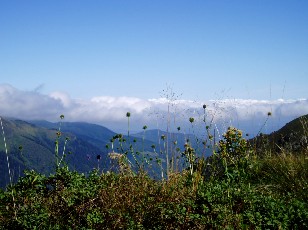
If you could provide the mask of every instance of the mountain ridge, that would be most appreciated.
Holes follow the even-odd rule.
[[[117,152],[121,153],[121,146],[125,144],[127,150],[130,144],[138,155],[136,159],[142,161],[142,151],[150,157],[154,159],[160,158],[165,165],[165,159],[166,147],[163,142],[162,136],[167,137],[169,150],[171,155],[177,148],[180,155],[183,150],[184,146],[188,141],[199,151],[203,148],[201,140],[191,134],[177,133],[170,133],[158,129],[144,130],[138,133],[132,134],[128,137],[127,135],[121,135],[122,139],[119,139],[119,134],[103,126],[84,122],[50,122],[41,120],[39,121],[25,121],[18,119],[6,117],[2,119],[10,166],[14,175],[12,176],[15,182],[24,169],[32,169],[44,174],[53,172],[55,168],[55,142],[58,138],[57,133],[60,128],[61,134],[59,141],[59,154],[62,155],[65,147],[66,161],[70,168],[82,172],[87,173],[96,168],[103,170],[108,170],[113,163],[109,158],[108,153],[113,152]],[[290,148],[295,151],[307,148],[308,130],[308,115],[304,115],[287,123],[280,129],[269,134],[262,134],[248,141],[255,144],[256,147],[261,153],[266,139],[267,141],[266,149],[269,146],[274,146],[273,151],[278,151],[282,148]],[[3,187],[9,183],[9,179],[5,145],[3,137],[0,140],[0,174],[5,176],[0,177],[0,186]],[[128,154],[129,160],[133,162],[132,154]],[[70,139],[64,147],[66,138]],[[74,153],[69,156],[68,152]],[[113,142],[111,146],[111,139]]]

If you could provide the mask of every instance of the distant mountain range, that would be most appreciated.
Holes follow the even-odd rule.
[[[109,158],[108,153],[113,152],[118,152],[129,151],[130,147],[136,153],[134,158],[131,153],[127,154],[129,160],[133,165],[136,161],[143,162],[143,156],[153,159],[160,159],[165,165],[165,154],[162,154],[167,148],[173,151],[177,145],[183,151],[184,141],[191,137],[177,132],[176,137],[180,142],[175,145],[170,143],[174,140],[175,134],[163,132],[159,130],[147,130],[130,136],[124,135],[121,143],[118,138],[114,140],[112,149],[111,140],[118,134],[105,127],[93,124],[82,122],[61,122],[53,123],[46,121],[24,121],[11,118],[2,119],[9,158],[9,162],[14,182],[21,175],[24,169],[32,169],[44,174],[48,174],[55,171],[55,142],[57,139],[57,132],[61,130],[61,135],[59,139],[59,155],[62,156],[65,146],[65,152],[66,156],[65,161],[71,169],[86,173],[90,172],[93,168],[98,168],[105,171],[116,167],[116,163]],[[0,140],[0,176],[0,187],[3,187],[9,183],[9,177],[5,146],[2,134]],[[155,172],[160,169],[157,164],[152,164],[157,166],[150,169]],[[168,137],[164,144],[161,135],[164,135]],[[124,150],[120,150],[122,145]],[[65,145],[66,137],[68,140]]]
[[[24,169],[33,169],[42,173],[51,173],[55,168],[55,142],[57,138],[56,129],[52,128],[50,129],[24,121],[11,119],[2,119],[3,123],[7,149],[8,151],[10,168],[15,182]],[[88,171],[95,167],[96,162],[93,160],[100,154],[105,156],[107,153],[80,136],[78,133],[68,132],[62,131],[59,141],[59,155],[62,155],[64,148],[65,139],[70,138],[66,146],[65,153],[71,152],[74,154],[68,155],[66,159],[70,167],[79,171]],[[9,182],[8,169],[3,136],[1,134],[0,143],[0,172],[2,176],[0,178],[0,185],[2,187]]]
[[[184,148],[184,144],[188,141],[204,156],[208,156],[212,153],[210,149],[205,149],[202,143],[196,136],[180,133],[169,133],[159,130],[149,130],[145,129],[140,133],[122,136],[121,143],[116,133],[105,127],[93,124],[81,122],[63,122],[53,123],[45,121],[24,121],[11,118],[2,118],[3,125],[9,159],[10,168],[15,182],[22,173],[24,169],[32,169],[44,174],[48,174],[55,171],[55,142],[57,139],[57,132],[61,130],[61,135],[59,139],[59,155],[62,156],[65,147],[65,153],[67,156],[65,160],[70,168],[77,171],[87,173],[96,168],[106,171],[116,167],[115,162],[110,159],[107,153],[129,151],[131,148],[135,154],[134,158],[131,153],[127,154],[129,161],[135,166],[134,161],[143,162],[143,156],[154,161],[159,158],[163,163],[165,168],[166,161],[165,154],[168,148],[169,161],[173,157],[179,157]],[[308,114],[292,121],[279,130],[268,135],[261,135],[249,141],[256,143],[259,149],[264,145],[265,136],[272,146],[284,146],[290,146],[294,149],[303,148],[307,148],[308,128]],[[0,187],[3,187],[9,183],[8,169],[4,139],[1,134],[0,143]],[[157,164],[153,163],[153,167],[147,169],[157,174],[161,167]],[[65,138],[69,139],[65,146]],[[113,144],[110,143],[113,138]]]

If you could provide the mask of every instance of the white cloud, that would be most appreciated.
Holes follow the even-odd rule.
[[[126,113],[131,112],[131,130],[141,131],[143,125],[147,125],[150,128],[162,128],[167,127],[168,117],[168,103],[169,105],[170,125],[174,128],[179,126],[188,128],[192,127],[187,118],[194,117],[197,124],[202,124],[205,115],[207,124],[211,121],[221,127],[226,127],[232,125],[251,133],[256,133],[260,128],[267,118],[267,113],[271,112],[272,114],[265,129],[269,132],[277,129],[281,127],[287,122],[302,115],[308,114],[308,99],[288,100],[279,99],[277,100],[254,100],[232,99],[202,102],[187,100],[175,100],[169,101],[165,98],[150,99],[148,100],[132,97],[97,96],[89,100],[83,100],[70,98],[68,94],[61,92],[54,92],[48,95],[43,94],[36,91],[23,91],[6,84],[0,84],[0,115],[5,116],[31,120],[32,119],[44,119],[52,121],[57,121],[60,115],[64,113],[66,121],[85,121],[103,125],[115,130],[127,130],[127,122]],[[205,112],[202,107],[204,103],[207,105]]]
[[[61,92],[54,92],[50,94],[49,93],[49,97],[59,101],[62,105],[63,107],[68,108],[71,106],[72,102],[72,101],[69,95],[65,93]]]
[[[36,92],[28,91],[22,91],[15,88],[9,85],[0,85],[0,111],[2,115],[6,116],[10,116],[19,118],[30,119],[40,119],[44,118],[49,119],[53,116],[57,114],[57,112],[63,110],[63,105],[53,98],[47,95],[44,95]]]

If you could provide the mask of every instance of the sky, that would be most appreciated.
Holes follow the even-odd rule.
[[[89,1],[71,0],[64,1],[2,0],[0,6],[0,115],[29,119],[57,119],[59,114],[65,113],[69,121],[84,121],[98,123],[114,129],[124,129],[126,111],[136,114],[135,130],[140,122],[149,123],[149,114],[166,113],[171,99],[174,112],[184,111],[181,116],[199,116],[203,104],[207,104],[209,120],[215,115],[218,124],[219,120],[237,125],[254,133],[263,123],[269,110],[275,119],[268,131],[275,130],[292,119],[308,113],[308,1],[304,0],[287,1],[283,0],[228,1],[224,0],[218,1],[196,0],[192,1],[174,0],[138,0],[116,0],[112,1],[96,0]],[[257,124],[252,130],[251,123]]]

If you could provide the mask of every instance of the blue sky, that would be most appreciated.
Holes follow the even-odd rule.
[[[121,96],[134,96],[144,98],[156,98],[168,83],[176,91],[191,99],[212,99],[223,91],[227,91],[226,96],[234,98],[245,98],[266,99],[286,97],[287,98],[307,98],[308,72],[308,1],[304,1],[153,1],[13,1],[0,2],[0,24],[1,34],[0,41],[1,81],[25,90],[32,90],[43,85],[42,92],[63,91],[74,97],[91,97],[100,95]]]
[[[0,4],[0,83],[4,92],[9,86],[14,88],[15,92],[30,93],[60,99],[63,105],[66,99],[74,102],[84,100],[84,104],[102,97],[108,97],[116,101],[120,98],[133,98],[143,100],[154,99],[162,96],[162,90],[169,86],[185,100],[205,101],[222,99],[263,100],[271,101],[281,99],[288,100],[307,99],[308,71],[308,1],[304,0],[213,1],[200,0],[188,1],[177,0],[163,1],[134,0],[112,1],[68,1],[28,1],[2,0]],[[296,115],[306,112],[306,108]]]

